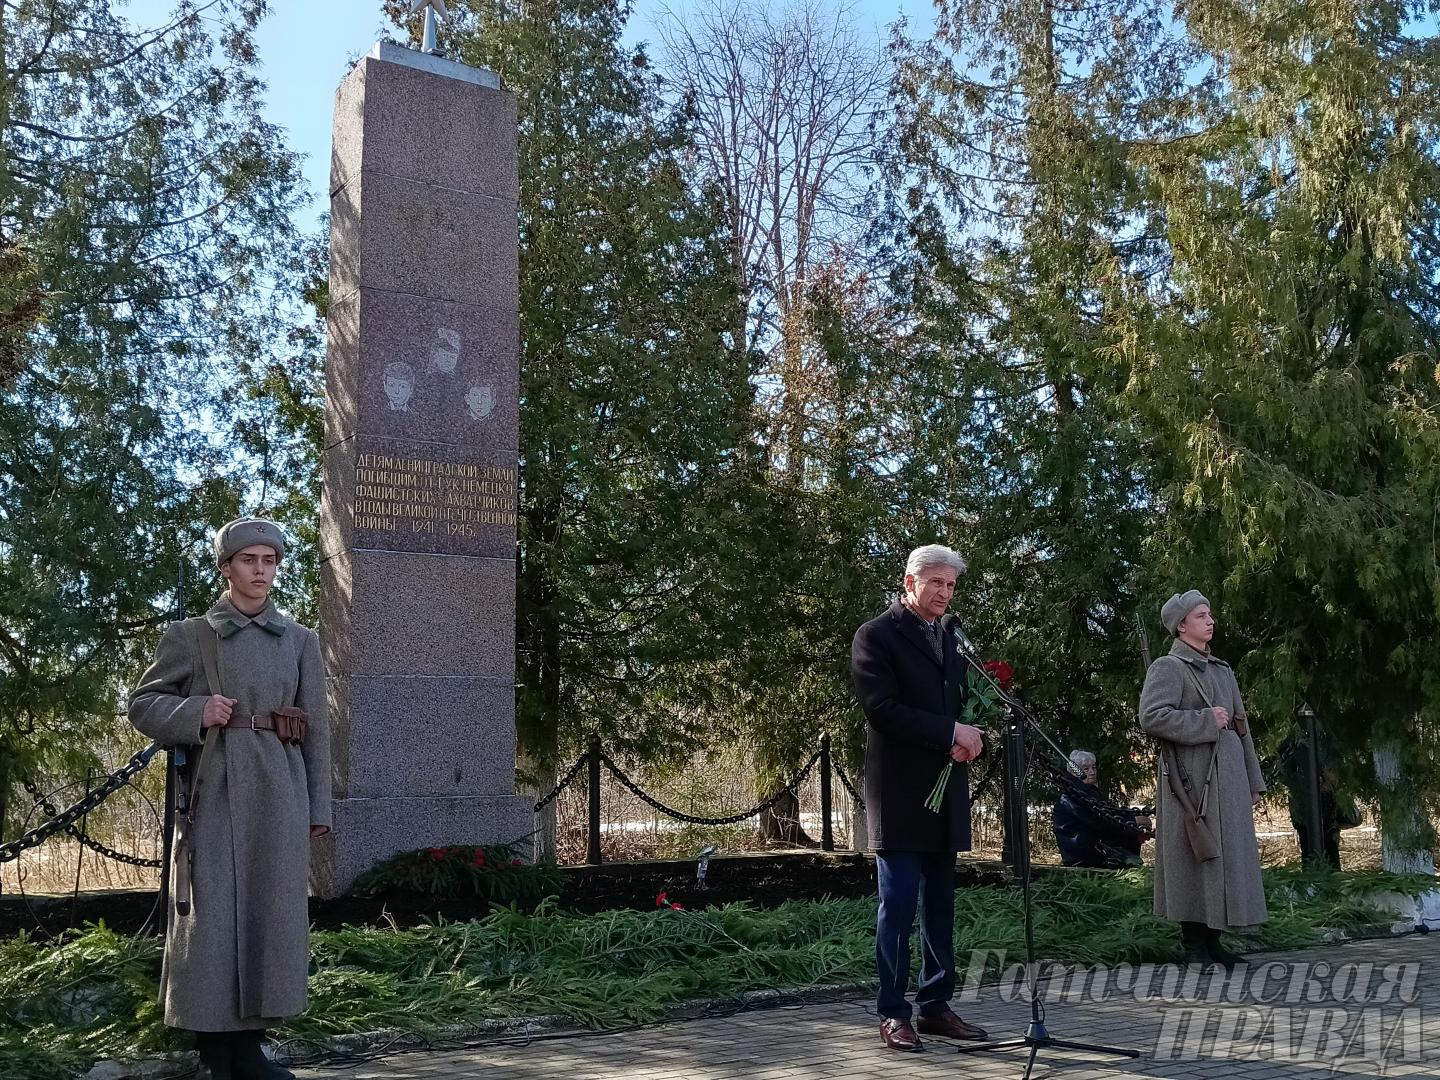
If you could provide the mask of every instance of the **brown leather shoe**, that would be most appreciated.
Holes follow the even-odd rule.
[[[946,1006],[942,1011],[927,1015],[921,1015],[916,1026],[921,1033],[960,1040],[988,1040],[988,1034],[983,1028],[966,1022]]]
[[[880,1029],[882,1040],[888,1048],[899,1051],[919,1051],[924,1047],[909,1020],[898,1018],[888,1018],[881,1022]]]

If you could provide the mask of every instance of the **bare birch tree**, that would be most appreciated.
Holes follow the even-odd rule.
[[[852,8],[805,0],[780,8],[760,0],[701,0],[681,13],[669,10],[660,25],[666,64],[675,85],[693,111],[699,173],[721,191],[728,226],[732,268],[747,298],[747,318],[733,329],[737,345],[756,348],[766,360],[759,384],[761,406],[765,411],[771,460],[787,481],[804,483],[810,413],[824,403],[828,380],[814,344],[811,300],[819,284],[841,288],[864,272],[855,259],[867,223],[866,198],[877,146],[876,122],[885,106],[890,66],[878,38],[870,43],[854,20]]]
[[[660,23],[666,74],[691,114],[695,178],[719,193],[725,215],[731,268],[746,304],[731,329],[736,345],[762,358],[756,380],[758,419],[773,482],[788,493],[779,497],[797,508],[826,484],[826,447],[844,407],[842,381],[820,340],[819,305],[865,304],[867,278],[861,252],[870,219],[866,207],[878,146],[877,122],[887,105],[890,64],[877,32],[870,40],[853,17],[853,8],[824,0],[694,0],[693,5],[667,14]],[[756,686],[746,712],[752,719],[758,783],[765,793],[776,793],[813,744],[812,736],[837,722],[850,707],[849,694],[836,695],[828,682],[814,695],[795,692],[813,642],[798,641],[777,649],[791,661],[777,664],[773,686]],[[798,823],[798,802],[791,794],[783,797],[759,822],[762,838],[785,843],[808,842]],[[816,603],[806,584],[794,582],[789,610]]]

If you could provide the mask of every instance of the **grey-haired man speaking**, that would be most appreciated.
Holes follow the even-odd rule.
[[[970,811],[967,764],[982,752],[980,730],[958,721],[966,694],[966,663],[942,621],[965,563],[953,550],[937,544],[914,549],[906,563],[903,592],[883,614],[859,627],[852,644],[852,672],[856,694],[868,723],[864,783],[870,840],[876,855],[880,902],[877,917],[878,1011],[883,1042],[893,1050],[921,1050],[920,1033],[960,1039],[984,1039],[987,1033],[957,1016],[948,1005],[957,984],[953,939],[955,853],[970,848]],[[915,1026],[907,996],[911,962],[911,938],[918,904],[921,912],[922,964],[916,1002],[921,1016]],[[926,807],[925,800],[949,762],[955,762],[937,814]]]

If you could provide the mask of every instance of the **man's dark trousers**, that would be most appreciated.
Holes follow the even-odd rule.
[[[875,853],[880,901],[877,922],[878,1015],[882,1018],[911,1019],[912,1011],[907,995],[911,964],[910,941],[918,904],[921,910],[922,968],[915,1002],[922,1016],[937,1012],[952,998],[956,981],[953,931],[955,858],[954,852],[921,852],[882,850]]]

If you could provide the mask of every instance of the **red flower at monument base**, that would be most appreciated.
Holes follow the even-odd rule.
[[[671,910],[684,910],[683,905],[677,902],[672,902],[668,905]]]
[[[428,854],[432,860],[439,861],[445,858],[446,852],[444,849],[433,847],[425,849],[426,854]]]
[[[522,860],[519,858],[513,858],[510,864],[513,867],[518,867],[522,865]]]
[[[983,662],[983,667],[998,684],[1005,693],[1011,692],[1014,679],[1014,670],[1012,665],[1002,660],[989,660]]]
[[[668,894],[662,890],[657,896],[655,902],[657,907],[663,907],[668,906]]]

